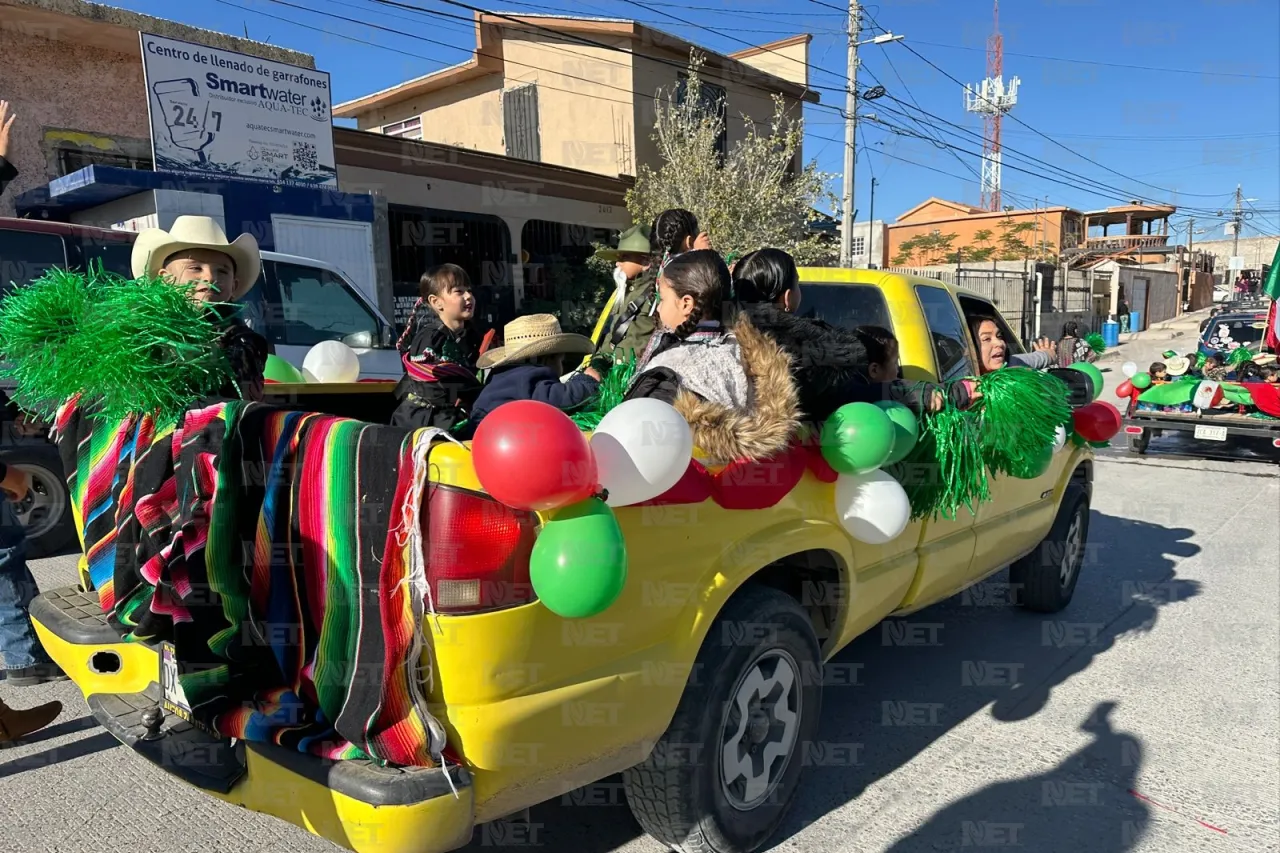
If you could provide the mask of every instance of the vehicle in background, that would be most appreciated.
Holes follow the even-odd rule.
[[[361,379],[398,380],[404,371],[395,345],[395,328],[342,271],[328,262],[264,251],[261,278],[245,300],[244,321],[274,344],[277,355],[300,369],[308,349],[324,340],[339,340],[353,348],[361,361]],[[106,271],[131,278],[131,252],[136,233],[28,219],[0,218],[0,299],[13,287],[39,278],[52,268],[85,269],[89,263],[100,262]],[[35,557],[55,553],[72,543],[75,531],[58,451],[43,435],[21,436],[12,424],[17,411],[12,405],[0,439],[6,458],[32,475],[33,493],[16,510],[28,533],[28,550]]]
[[[1206,355],[1217,353],[1227,353],[1239,347],[1245,347],[1257,352],[1266,333],[1267,310],[1260,310],[1223,311],[1212,317],[1202,330],[1197,350]]]

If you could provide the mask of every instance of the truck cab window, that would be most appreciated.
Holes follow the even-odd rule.
[[[937,367],[938,379],[945,381],[977,374],[969,341],[969,334],[951,293],[944,287],[916,284],[915,291],[930,330]]]
[[[105,272],[112,273],[128,278],[132,278],[132,243],[86,239],[81,242],[81,249],[85,265],[91,264],[96,261],[101,262],[102,267]]]
[[[312,346],[326,340],[343,340],[353,335],[368,334],[370,343],[363,346],[377,346],[379,341],[379,324],[375,316],[351,291],[342,279],[323,269],[284,263],[274,264],[278,304],[270,306],[266,335],[274,344],[290,346]]]
[[[15,284],[26,284],[41,277],[52,267],[66,267],[67,261],[64,244],[60,235],[5,229],[0,229],[0,295],[5,294]]]
[[[869,285],[810,283],[801,283],[801,300],[798,315],[805,318],[821,320],[839,328],[850,329],[865,325],[877,325],[892,331],[892,322],[883,292],[877,287]]]

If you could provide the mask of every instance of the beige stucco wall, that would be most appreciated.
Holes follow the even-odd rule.
[[[0,53],[6,66],[0,82],[0,96],[9,101],[17,118],[11,136],[9,158],[20,174],[0,198],[0,216],[14,216],[14,200],[21,193],[57,177],[45,134],[60,131],[76,131],[71,137],[80,144],[115,151],[118,145],[111,137],[149,138],[147,100],[140,57],[23,35],[8,29],[0,29]],[[104,81],[109,81],[110,95],[104,93]]]
[[[803,86],[808,86],[808,43],[804,41],[796,44],[776,48],[740,58],[741,62],[759,70]]]
[[[509,32],[503,47],[507,87],[533,82],[538,84],[539,125],[542,162],[612,176],[632,174],[630,152],[634,128],[632,56],[624,51],[632,47],[625,38],[594,35],[590,39],[621,49],[613,50],[588,44],[567,43],[562,39],[549,39],[535,32]]]
[[[636,142],[637,162],[655,168],[662,164],[657,144],[652,138],[655,120],[654,95],[660,89],[664,98],[672,96],[678,83],[681,66],[679,58],[673,57],[674,65],[639,55],[635,61],[635,90],[645,96],[636,98]],[[700,73],[702,81],[724,87],[727,99],[727,141],[730,150],[746,136],[748,124],[744,117],[756,122],[758,132],[767,132],[774,112],[773,96],[736,77],[704,66]],[[786,98],[787,115],[793,119],[799,119],[803,105],[798,99]],[[802,153],[797,159],[803,161]]]
[[[412,99],[362,113],[357,118],[358,129],[379,131],[387,125],[422,116],[422,140],[461,147],[491,153],[505,154],[501,101],[502,78],[494,74],[457,83]]]

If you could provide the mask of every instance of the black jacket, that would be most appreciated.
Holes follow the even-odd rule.
[[[753,325],[774,339],[792,357],[792,375],[798,387],[800,408],[806,420],[823,421],[847,401],[847,385],[865,377],[869,365],[866,347],[854,332],[836,327],[817,319],[806,318],[787,313],[771,304],[756,303],[743,306]]]
[[[3,194],[7,184],[17,177],[18,173],[17,169],[4,157],[0,155],[0,194]]]
[[[469,324],[457,332],[447,329],[434,312],[423,306],[416,311],[398,347],[402,355],[427,372],[435,372],[436,367],[444,365],[436,377],[428,379],[414,379],[407,372],[397,385],[395,393],[400,402],[392,418],[392,425],[404,428],[432,428],[451,429],[467,418],[467,413],[482,388],[476,375],[476,365],[482,340],[476,329]]]
[[[470,438],[481,420],[500,405],[511,401],[528,400],[543,402],[565,411],[571,410],[584,403],[598,391],[599,382],[585,373],[577,373],[568,382],[561,382],[555,371],[546,367],[527,364],[518,364],[508,367],[495,369],[471,408],[470,419],[462,432],[464,438]]]

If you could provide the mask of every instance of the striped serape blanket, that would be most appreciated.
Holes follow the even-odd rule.
[[[111,423],[91,419],[74,399],[60,410],[55,426],[93,583],[110,621],[129,642],[172,642],[181,684],[196,723],[226,736],[271,743],[333,759],[368,759],[391,765],[439,766],[445,743],[444,728],[427,710],[423,626],[426,581],[419,522],[433,430],[414,431],[242,402],[219,402],[193,409],[178,424],[159,425],[145,415]]]

